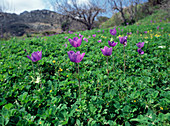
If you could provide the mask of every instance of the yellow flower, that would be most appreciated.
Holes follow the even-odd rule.
[[[139,35],[142,36],[142,34]]]
[[[53,90],[50,90],[50,94],[52,91]]]
[[[76,91],[76,90],[75,89],[75,91]]]
[[[77,112],[77,109],[76,110]]]
[[[57,61],[54,60],[51,62],[55,63]]]
[[[143,37],[146,39],[148,39],[148,37]]]
[[[67,76],[68,78],[68,75]]]
[[[161,110],[163,110],[163,107],[160,107]]]
[[[58,72],[59,71],[63,71],[63,69],[59,68]]]
[[[136,102],[136,100],[133,101]]]
[[[39,124],[42,124],[40,121]]]
[[[41,104],[38,105],[41,106]]]
[[[109,103],[106,104],[109,105]]]

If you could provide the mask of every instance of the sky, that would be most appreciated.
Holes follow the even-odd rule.
[[[0,0],[0,7],[3,3],[8,2],[9,4],[8,3],[9,7],[4,11],[10,13],[14,13],[19,14],[25,11],[29,11],[29,12],[33,10],[44,10],[42,9],[52,10],[53,12],[53,7],[51,5],[49,1],[51,0]],[[105,16],[110,17],[112,16],[112,12],[109,13],[100,15],[101,16]],[[88,0],[79,0],[80,3],[84,3],[83,2],[87,3]],[[147,0],[142,0],[145,1]]]
[[[0,2],[0,7],[2,4],[5,5],[2,3],[6,3],[7,1],[8,5],[8,9],[7,7],[4,11],[10,13],[14,13],[19,14],[25,11],[28,11],[29,12],[33,10],[41,10],[45,9],[53,11],[53,7],[51,5],[49,1],[51,0],[0,0],[1,1],[3,2]],[[88,0],[79,0],[80,3],[84,3],[83,2],[87,3]],[[107,14],[107,17],[111,17],[113,15],[111,14]]]
[[[25,11],[30,11],[39,9],[40,10],[45,9],[52,10],[52,6],[51,8],[50,5],[48,1],[49,0],[0,0],[1,1],[6,1],[10,4],[8,4],[9,6],[7,10],[6,8],[6,12],[19,14]]]

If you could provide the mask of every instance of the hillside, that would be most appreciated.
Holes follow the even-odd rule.
[[[78,30],[82,29],[83,25],[64,16],[52,11],[46,10],[37,10],[29,12],[26,11],[20,14],[21,15],[6,13],[0,13],[0,26],[2,26],[1,31],[2,32],[8,34],[6,33],[10,33],[12,35],[21,36],[25,33],[31,33],[47,31],[61,32],[61,27],[63,23],[67,21],[69,24],[69,29],[73,29]]]
[[[170,19],[169,10],[166,4],[167,3],[160,4],[162,5],[148,6],[148,3],[142,3],[144,4],[139,4],[138,7],[138,11],[136,16],[135,19],[134,17],[135,21],[131,21],[131,17],[129,11],[128,12],[129,7],[128,6],[125,10],[124,8],[124,13],[127,20],[128,24],[135,24],[133,23],[140,24],[138,23],[142,24],[146,24],[150,23],[151,19],[152,20],[156,22],[160,21],[160,19],[165,19],[167,20],[163,20],[161,21],[168,22],[170,21]],[[117,13],[114,13],[112,17],[108,20],[100,25],[102,26],[100,27],[107,28],[114,26],[124,25],[121,15],[119,12],[115,12]],[[169,2],[170,4],[170,1]]]

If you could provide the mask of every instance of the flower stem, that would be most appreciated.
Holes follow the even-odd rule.
[[[40,89],[42,87],[41,74],[41,70],[38,62],[39,72],[40,76],[40,80],[41,84],[40,82]]]
[[[125,74],[125,66],[126,68],[125,63],[125,45],[124,48],[124,76]]]
[[[113,73],[114,71],[114,56],[112,56],[113,60]]]
[[[79,88],[79,97],[81,97],[81,89],[80,84],[79,71],[79,62],[78,65],[78,76]]]
[[[32,66],[34,74],[34,78],[35,76],[35,72],[33,64],[33,63],[32,61]]]
[[[108,93],[110,88],[109,78],[109,74],[108,63],[108,55],[107,57],[107,66],[108,78]]]

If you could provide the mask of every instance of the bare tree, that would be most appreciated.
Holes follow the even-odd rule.
[[[125,11],[123,10],[125,10],[128,5],[129,7],[129,2],[128,4],[127,0],[108,0],[108,2],[110,5],[113,11],[117,11],[120,12],[122,18],[125,25],[127,24],[127,17],[125,17]]]
[[[130,15],[130,19],[132,22],[136,20],[138,20],[138,14],[137,16],[139,6],[138,6],[141,2],[141,0],[129,0],[128,3],[129,1],[130,5],[127,10],[128,10],[128,11]]]
[[[80,22],[86,26],[88,30],[92,29],[94,22],[94,21],[96,17],[99,13],[105,12],[105,6],[106,4],[102,1],[104,0],[88,0],[86,3],[84,2],[81,3],[80,0],[62,0],[62,3],[61,0],[52,0],[51,3],[55,10],[59,13],[63,15],[67,16],[73,20]]]

